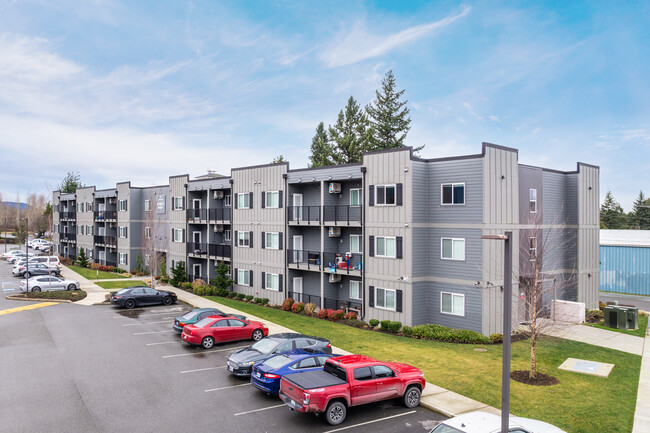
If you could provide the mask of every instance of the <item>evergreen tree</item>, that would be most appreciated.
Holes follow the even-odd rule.
[[[366,115],[354,98],[351,95],[344,110],[340,111],[337,122],[334,126],[329,126],[329,133],[330,141],[333,152],[333,159],[336,164],[342,164],[362,162],[362,153],[371,149],[374,130]]]
[[[611,191],[608,191],[600,211],[601,227],[609,229],[627,229],[627,217],[619,203],[615,201]]]
[[[646,198],[642,190],[640,192],[638,197],[635,201],[633,205],[633,210],[630,214],[629,217],[631,228],[646,230],[650,230],[650,198]]]
[[[185,262],[179,261],[174,269],[172,269],[172,277],[170,281],[170,284],[175,287],[179,287],[183,282],[187,282],[187,276],[185,268]]]
[[[83,247],[80,247],[78,256],[77,257],[76,262],[79,266],[83,267],[87,267],[89,263],[88,258]]]
[[[272,162],[273,164],[287,162],[284,158],[283,155],[279,155],[275,157]]]
[[[78,172],[68,171],[66,175],[59,187],[59,191],[62,193],[75,193],[77,189],[83,187],[83,185],[80,181],[80,176]]]
[[[312,140],[310,162],[310,167],[316,167],[334,165],[335,163],[332,155],[333,151],[326,131],[323,122],[320,122],[316,129],[316,133]]]
[[[22,245],[26,242],[28,235],[26,228],[25,220],[21,220],[19,224],[16,226],[16,230],[14,233],[18,245]]]
[[[216,287],[216,293],[220,296],[225,296],[226,292],[233,285],[234,281],[231,277],[227,275],[231,268],[222,261],[216,269],[217,276],[211,281],[212,285]]]

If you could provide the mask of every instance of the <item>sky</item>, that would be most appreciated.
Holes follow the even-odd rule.
[[[78,171],[84,184],[103,189],[129,179],[135,187],[168,183],[168,176],[188,173],[192,178],[212,170],[228,176],[230,168],[268,163],[281,153],[293,169],[308,167],[311,141],[318,123],[333,124],[351,95],[363,106],[372,102],[387,70],[391,69],[410,109],[411,128],[405,144],[424,147],[421,157],[432,158],[480,153],[482,141],[519,149],[519,162],[571,172],[578,161],[600,166],[601,200],[609,189],[627,212],[641,190],[650,195],[650,2],[566,1],[252,1],[0,0],[0,191],[6,201],[56,189],[68,171]]]

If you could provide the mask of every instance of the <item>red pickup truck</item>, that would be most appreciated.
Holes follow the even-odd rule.
[[[348,407],[395,398],[401,398],[405,406],[411,408],[419,406],[421,393],[425,386],[425,381],[421,370],[403,363],[383,362],[361,355],[348,355],[327,359],[322,370],[310,371],[284,376],[281,380],[279,396],[291,409],[301,412],[324,413],[328,424],[337,425],[344,421]]]

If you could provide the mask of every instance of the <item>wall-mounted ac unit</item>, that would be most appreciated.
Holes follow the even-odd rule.
[[[109,227],[112,228],[116,228],[116,223],[112,222],[110,224],[109,222]]]
[[[116,198],[109,198],[109,201],[108,199],[109,204],[116,204]]]
[[[214,199],[223,199],[224,197],[224,192],[221,190],[215,190],[214,193]]]
[[[328,280],[331,283],[341,282],[341,275],[339,274],[330,274]]]
[[[330,182],[329,185],[329,193],[332,194],[337,193],[341,193],[341,183]]]
[[[328,231],[328,236],[331,237],[340,237],[341,235],[341,228],[339,227],[330,227]]]
[[[218,225],[215,225],[213,230],[214,230],[215,234],[217,232],[223,232],[224,230],[224,226],[220,224],[216,224]]]

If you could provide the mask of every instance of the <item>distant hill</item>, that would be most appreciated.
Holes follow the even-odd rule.
[[[28,207],[26,203],[8,202],[10,201],[2,201],[0,204],[9,208],[14,209],[24,210]]]

